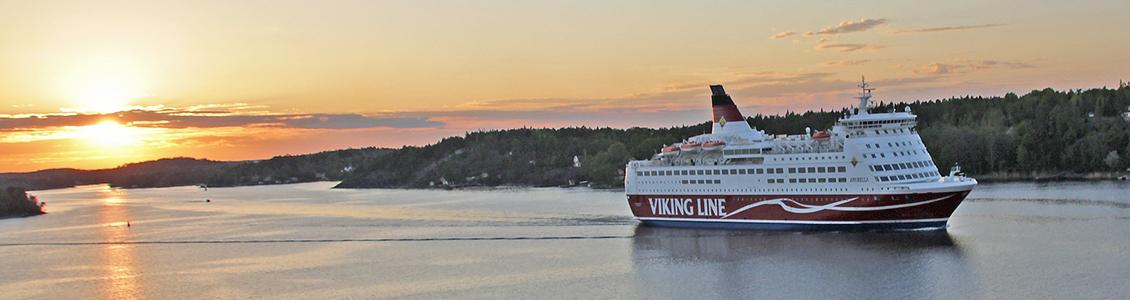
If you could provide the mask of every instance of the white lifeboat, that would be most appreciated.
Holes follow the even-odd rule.
[[[681,144],[679,147],[681,151],[686,152],[696,152],[700,150],[701,148],[701,144],[696,142],[688,142]]]
[[[702,144],[702,149],[705,151],[718,151],[722,149],[725,144],[724,142],[720,141],[710,141]]]
[[[671,146],[666,146],[661,149],[660,156],[663,157],[669,157],[678,155],[680,151],[679,147]]]

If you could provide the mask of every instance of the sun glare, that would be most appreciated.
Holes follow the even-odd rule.
[[[76,111],[87,113],[111,113],[129,109],[131,102],[135,101],[144,94],[143,83],[140,76],[134,72],[128,63],[112,64],[104,63],[87,66],[68,78],[66,89]]]
[[[141,136],[139,129],[117,123],[111,120],[106,120],[96,124],[78,128],[77,136],[95,146],[112,148],[139,145]]]

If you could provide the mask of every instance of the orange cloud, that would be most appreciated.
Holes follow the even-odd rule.
[[[884,46],[880,45],[865,44],[859,43],[819,43],[813,48],[819,50],[835,50],[841,52],[854,52],[864,50],[876,50],[884,48]]]
[[[961,31],[975,29],[988,28],[1004,26],[1007,24],[1001,24],[983,24],[975,25],[953,26],[932,27],[913,29],[899,30],[895,33],[922,33],[933,32],[956,31]]]
[[[791,31],[784,31],[786,32],[781,32],[777,34],[770,36],[769,39],[780,39],[795,35],[798,33]]]
[[[1027,63],[1010,61],[986,60],[964,60],[947,63],[933,63],[921,65],[917,67],[912,71],[916,74],[925,75],[941,75],[953,73],[967,73],[978,70],[991,69],[1022,69],[1035,68],[1036,66]]]
[[[862,60],[846,60],[830,61],[825,63],[826,66],[851,66],[860,65],[868,62],[871,60],[864,59]]]

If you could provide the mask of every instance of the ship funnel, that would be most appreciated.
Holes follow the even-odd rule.
[[[744,118],[734,103],[732,99],[724,90],[722,85],[711,85],[710,87],[712,94],[713,117],[711,121],[718,122],[722,119],[728,122],[739,121],[744,121]]]
[[[725,91],[722,85],[711,85],[710,87],[712,94],[711,98],[713,111],[712,125],[712,134],[722,136],[733,136],[742,137],[749,140],[763,140],[763,135],[751,128],[736,106],[732,99]]]

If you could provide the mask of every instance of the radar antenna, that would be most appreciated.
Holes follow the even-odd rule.
[[[865,81],[865,76],[861,76],[861,84],[857,85],[863,90],[857,98],[860,100],[859,109],[859,114],[864,115],[868,113],[869,106],[872,95],[873,88]]]

